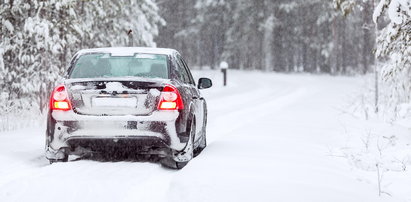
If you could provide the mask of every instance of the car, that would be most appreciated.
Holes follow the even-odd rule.
[[[133,47],[82,49],[74,55],[62,83],[54,88],[51,94],[47,121],[45,155],[51,163],[68,161],[69,155],[80,155],[126,150],[135,154],[152,155],[160,158],[162,165],[177,169],[183,168],[189,161],[200,153],[206,146],[207,104],[200,90],[212,87],[212,81],[207,78],[200,78],[197,85],[186,63],[178,51],[172,49]]]

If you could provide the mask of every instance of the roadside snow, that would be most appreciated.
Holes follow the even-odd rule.
[[[378,193],[377,173],[374,168],[366,170],[361,167],[365,163],[355,164],[347,156],[361,157],[357,151],[362,149],[362,140],[368,129],[373,133],[396,138],[392,138],[405,154],[410,154],[410,130],[399,126],[382,125],[377,122],[366,122],[342,112],[341,108],[347,105],[347,96],[355,93],[363,83],[363,78],[279,74],[269,73],[228,71],[228,87],[221,86],[222,74],[216,71],[195,72],[195,77],[209,77],[213,79],[214,87],[203,91],[208,103],[209,117],[207,136],[208,146],[203,153],[193,160],[181,172],[162,168],[159,164],[143,162],[102,162],[87,160],[74,161],[49,165],[43,156],[44,128],[37,128],[4,133],[0,133],[0,201],[112,201],[294,201],[371,202],[386,201],[411,201],[411,174],[407,167],[405,171],[385,172],[381,185],[383,190],[391,195],[383,194],[379,198]]]
[[[131,89],[126,88],[119,82],[108,82],[107,84],[106,82],[106,86],[105,90],[110,91],[126,91]]]

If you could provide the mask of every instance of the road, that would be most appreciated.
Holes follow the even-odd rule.
[[[174,201],[306,201],[351,201],[391,201],[395,198],[378,197],[378,191],[374,185],[357,179],[345,159],[330,156],[328,149],[342,145],[344,129],[341,125],[339,108],[347,101],[347,96],[355,92],[361,84],[361,78],[280,74],[256,72],[228,72],[228,87],[222,87],[221,82],[222,78],[219,72],[195,72],[195,77],[208,76],[214,80],[215,87],[203,92],[207,100],[209,108],[208,147],[182,170],[178,171],[164,168],[157,163],[124,161],[116,162],[105,162],[90,160],[79,160],[49,165],[43,156],[44,132],[43,126],[0,133],[0,201]]]

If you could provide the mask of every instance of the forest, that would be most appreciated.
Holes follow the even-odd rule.
[[[92,1],[54,0],[47,1],[39,0],[0,0],[0,78],[1,100],[0,113],[5,114],[26,109],[35,109],[41,112],[47,105],[49,92],[62,75],[74,53],[80,49],[99,47],[122,46],[141,46],[174,48],[180,51],[193,69],[217,69],[220,61],[227,61],[230,69],[284,72],[305,72],[317,74],[348,75],[375,73],[378,82],[388,85],[387,92],[388,102],[392,107],[410,101],[410,31],[410,2],[406,0],[336,0],[332,1],[320,0],[303,1],[299,0],[240,0],[236,1],[222,0],[130,0],[108,1],[96,0]]]
[[[372,21],[373,1],[367,1],[345,6],[343,12],[336,8],[336,4],[330,1],[318,0],[307,1],[293,0],[266,1],[262,0],[256,1],[196,1],[184,0],[184,3],[176,3],[182,1],[165,1],[159,4],[163,18],[168,20],[168,26],[160,27],[160,32],[157,42],[159,46],[170,47],[175,47],[187,55],[191,64],[199,67],[208,66],[213,68],[222,60],[227,60],[233,69],[256,69],[281,72],[319,72],[335,74],[342,74],[365,73],[372,70],[371,66],[374,62],[373,50],[375,42],[374,25]],[[172,41],[169,36],[175,36]]]

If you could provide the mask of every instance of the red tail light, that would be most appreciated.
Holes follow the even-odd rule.
[[[178,91],[177,88],[171,85],[166,85],[161,93],[160,97],[160,101],[158,107],[159,110],[179,110],[184,109],[183,101],[182,100],[181,96]]]
[[[64,85],[60,85],[56,87],[53,92],[50,99],[50,108],[53,110],[62,110],[66,111],[71,109],[71,105],[68,96],[68,94]]]

